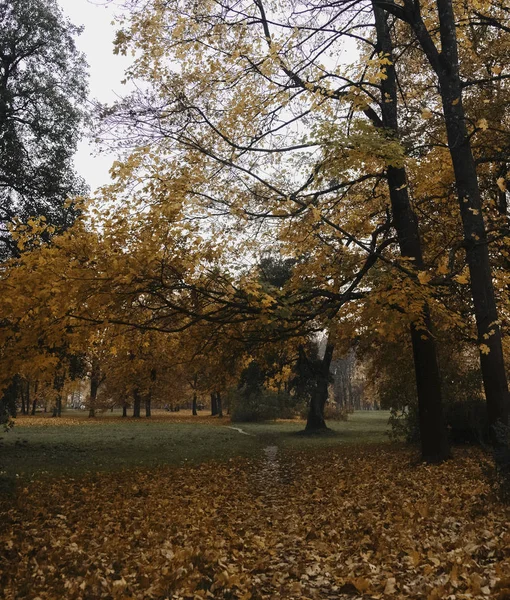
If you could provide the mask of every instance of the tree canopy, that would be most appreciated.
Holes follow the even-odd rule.
[[[34,217],[44,217],[49,225],[59,228],[69,226],[76,216],[71,204],[66,204],[67,200],[86,191],[86,186],[74,169],[73,158],[82,129],[87,91],[85,59],[75,46],[75,37],[81,31],[64,19],[56,0],[1,0],[0,8],[0,256],[4,258],[18,251],[8,231],[8,227],[19,221],[23,223]]]

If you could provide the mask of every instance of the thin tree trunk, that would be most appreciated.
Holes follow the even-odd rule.
[[[220,392],[216,392],[217,408],[218,413],[218,417],[221,418],[223,417],[223,410],[221,393]]]
[[[96,416],[96,406],[98,390],[101,380],[101,374],[99,362],[95,357],[92,360],[90,382],[90,395],[89,414],[89,418],[92,418]]]
[[[21,383],[21,414],[23,415],[27,415],[29,411],[29,399],[27,396],[26,390],[27,386],[27,382],[24,378]]]
[[[150,372],[150,382],[149,389],[145,397],[145,416],[149,419],[151,416],[151,405],[153,392],[154,384],[157,378],[157,372],[154,367]]]
[[[440,374],[435,341],[431,333],[432,325],[429,307],[423,304],[423,326],[412,323],[410,329],[416,378],[422,459],[428,462],[435,463],[448,459],[450,453],[446,424],[443,411]],[[408,191],[406,171],[404,167],[388,166],[387,177],[394,224],[396,230],[401,256],[413,259],[416,270],[423,269],[424,265],[417,219],[411,205]],[[398,139],[398,113],[397,80],[393,60],[393,48],[386,13],[373,2],[373,7],[376,25],[378,50],[388,57],[391,63],[386,68],[386,77],[381,83],[381,93],[383,100],[380,105],[383,125],[390,135]]]
[[[133,418],[140,418],[141,416],[141,397],[138,389],[136,387],[133,392]]]
[[[216,394],[217,393],[213,392],[210,394],[211,402],[211,415],[215,417],[218,413],[218,407]]]
[[[34,399],[32,403],[32,407],[31,414],[33,416],[36,414],[37,400],[38,385],[38,381],[36,380],[34,384]]]
[[[196,392],[193,393],[192,404],[192,412],[193,416],[197,416],[198,415],[197,406],[197,396]]]
[[[122,417],[127,417],[127,403],[124,402],[122,406]]]

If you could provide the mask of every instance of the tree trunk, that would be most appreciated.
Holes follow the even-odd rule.
[[[141,416],[141,397],[138,389],[136,387],[133,393],[133,418],[140,418]]]
[[[211,401],[211,415],[215,417],[218,413],[218,409],[216,393],[212,392],[210,395]]]
[[[311,360],[306,356],[304,349],[300,346],[300,360],[304,362],[307,375],[312,378],[313,384],[307,420],[305,431],[311,433],[317,433],[328,429],[325,422],[324,415],[324,411],[325,405],[328,399],[329,373],[334,347],[334,345],[328,343],[326,349],[323,359]]]
[[[149,393],[145,396],[145,416],[148,418],[152,417],[151,416],[151,405],[152,395],[153,394]]]
[[[123,403],[122,408],[122,417],[127,417],[127,404],[125,403]]]
[[[197,396],[196,392],[193,393],[192,404],[192,412],[193,416],[197,416],[198,413],[197,408]]]
[[[33,417],[36,413],[37,401],[38,385],[38,381],[36,380],[34,384],[34,399],[32,403],[32,407],[31,414]]]
[[[487,403],[488,419],[491,427],[499,421],[508,425],[510,410],[510,400],[503,356],[502,342],[487,243],[487,235],[482,212],[482,203],[475,163],[462,100],[462,84],[460,74],[456,26],[452,0],[436,0],[438,12],[441,47],[440,53],[420,14],[419,3],[405,0],[403,7],[386,1],[373,0],[394,15],[410,24],[430,64],[438,78],[449,149],[453,167],[463,228],[464,240],[477,328],[482,376]]]
[[[423,326],[413,323],[410,328],[416,379],[421,448],[422,457],[426,462],[437,463],[447,459],[450,454],[447,429],[443,411],[440,374],[435,341],[431,334],[432,324],[428,305],[424,304],[422,309],[423,315]],[[387,177],[394,224],[402,257],[412,258],[415,269],[420,270],[424,267],[421,242],[417,218],[412,208],[408,192],[406,171],[404,167],[388,166]],[[378,51],[388,57],[392,64],[386,66],[386,78],[381,81],[381,95],[383,99],[380,105],[383,125],[391,137],[398,138],[398,113],[397,80],[393,60],[393,48],[386,14],[374,2],[373,7],[376,25]]]
[[[96,406],[98,390],[101,380],[101,374],[99,362],[97,359],[93,358],[92,360],[90,382],[90,395],[89,414],[89,418],[95,417]]]
[[[65,373],[59,372],[55,375],[53,387],[56,392],[56,402],[53,413],[53,417],[61,417],[62,411],[62,391],[64,387],[65,379]]]
[[[29,382],[23,378],[21,386],[21,415],[28,415],[29,411],[30,403],[29,395],[27,391],[27,387],[29,386]]]
[[[218,413],[218,417],[221,418],[223,417],[223,410],[221,393],[220,392],[216,392],[217,408]]]

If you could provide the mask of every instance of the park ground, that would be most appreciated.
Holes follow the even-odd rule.
[[[387,441],[387,412],[354,413],[347,422],[331,423],[333,431],[329,436],[307,437],[298,434],[304,423],[291,421],[263,424],[231,424],[227,418],[192,417],[186,413],[158,413],[149,420],[123,419],[109,412],[91,421],[77,411],[57,420],[44,416],[18,418],[15,428],[0,439],[0,504],[0,597],[7,599],[203,599],[350,599],[381,598],[510,600],[510,510],[495,496],[491,459],[477,449],[455,449],[454,459],[438,467],[419,464],[416,450]]]

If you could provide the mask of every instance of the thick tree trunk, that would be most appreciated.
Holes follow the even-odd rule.
[[[138,389],[134,388],[136,389],[133,392],[133,418],[140,418],[141,416],[141,397]]]
[[[422,459],[428,462],[435,463],[448,459],[450,453],[446,424],[443,411],[440,374],[435,341],[431,334],[432,326],[429,307],[423,304],[423,327],[413,323],[410,328],[416,379]],[[386,169],[394,224],[396,230],[401,256],[413,259],[414,266],[418,271],[424,267],[421,242],[417,219],[411,205],[407,184],[407,175],[404,167],[399,168],[391,166]],[[378,50],[388,57],[391,62],[386,68],[386,78],[381,83],[381,94],[384,100],[380,104],[383,125],[390,135],[398,139],[398,115],[397,80],[393,62],[393,48],[386,14],[374,3],[373,7],[376,25]]]
[[[217,393],[213,392],[210,394],[211,402],[211,415],[215,417],[218,413],[218,407],[216,394]]]
[[[197,396],[196,392],[193,393],[192,404],[192,412],[193,416],[197,416],[198,413],[197,408]]]
[[[223,409],[221,393],[220,392],[216,392],[217,409],[218,413],[218,417],[221,418],[223,417]]]
[[[314,383],[312,393],[310,399],[310,403],[305,431],[311,433],[317,433],[328,429],[324,417],[324,410],[328,397],[329,377],[330,367],[334,349],[334,345],[328,343],[326,349],[324,358],[316,360],[310,360],[301,346],[300,351],[300,360],[304,361],[308,375],[312,378]]]

